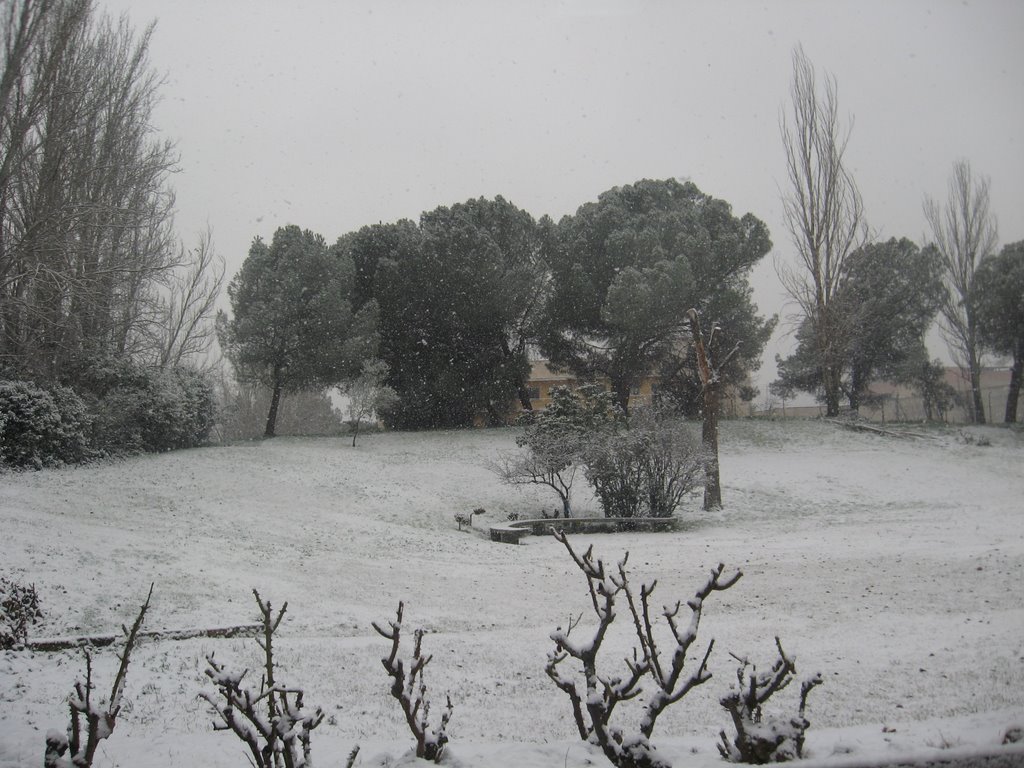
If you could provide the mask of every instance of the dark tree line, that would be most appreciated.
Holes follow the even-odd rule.
[[[229,289],[235,317],[221,319],[221,341],[244,379],[289,389],[343,382],[357,361],[347,355],[344,366],[331,361],[341,347],[355,344],[364,355],[377,355],[386,366],[386,382],[398,396],[385,416],[392,426],[405,429],[462,427],[476,423],[504,424],[515,410],[532,408],[527,386],[531,355],[544,354],[552,364],[585,380],[608,379],[617,406],[628,413],[630,391],[644,376],[659,375],[664,391],[677,397],[691,413],[701,412],[703,397],[686,312],[692,307],[723,329],[711,343],[737,349],[719,373],[724,385],[745,386],[776,321],[762,319],[750,299],[749,271],[771,248],[766,226],[752,215],[735,218],[728,204],[702,193],[695,185],[669,179],[616,187],[559,222],[535,218],[502,198],[476,199],[423,213],[419,220],[369,226],[343,236],[328,250],[317,236],[306,232],[301,261],[313,260],[347,277],[337,280],[305,275],[298,261],[286,267],[272,256],[286,232],[298,238],[299,228],[279,229],[269,249],[259,240]],[[350,328],[301,316],[302,295],[329,314],[337,309],[366,319]],[[292,342],[281,340],[282,323],[290,328]],[[376,317],[375,335],[369,331],[371,315]]]

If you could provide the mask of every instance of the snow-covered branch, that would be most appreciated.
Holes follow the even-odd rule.
[[[681,681],[688,652],[697,638],[704,600],[714,592],[729,589],[741,578],[743,572],[737,571],[723,578],[724,564],[719,564],[712,572],[705,583],[687,604],[691,611],[690,620],[685,630],[680,629],[678,618],[682,602],[677,602],[673,608],[664,607],[662,613],[671,631],[675,644],[667,664],[663,659],[655,638],[654,623],[651,619],[650,597],[657,583],[642,585],[639,607],[623,570],[621,575],[637,635],[652,677],[658,688],[648,699],[641,723],[641,731],[645,737],[650,737],[658,717],[668,706],[682,699],[691,689],[708,681],[711,677],[707,664],[715,642],[710,642],[700,665]]]
[[[220,719],[214,722],[214,730],[230,730],[247,746],[252,764],[258,768],[312,768],[310,734],[322,721],[324,716],[320,707],[311,713],[303,713],[304,690],[283,685],[275,681],[275,663],[273,655],[273,636],[280,625],[287,608],[286,602],[275,615],[269,601],[262,600],[257,591],[253,590],[261,615],[262,638],[256,641],[264,651],[265,668],[258,692],[242,685],[248,670],[234,673],[216,661],[212,653],[207,656],[206,676],[216,685],[217,692],[207,691],[199,693],[216,711]]]
[[[805,717],[806,701],[811,690],[824,681],[819,673],[802,681],[799,707],[797,716],[789,718],[782,716],[764,716],[762,706],[771,696],[790,685],[796,674],[795,657],[787,656],[778,637],[775,637],[778,659],[767,672],[758,673],[756,666],[747,659],[734,656],[740,663],[737,673],[737,686],[719,701],[731,715],[737,734],[731,743],[724,730],[720,734],[719,752],[725,759],[735,762],[761,764],[786,761],[802,757],[805,733],[810,724]]]
[[[392,643],[389,655],[381,660],[384,667],[392,679],[391,695],[399,701],[408,725],[416,740],[416,756],[436,763],[440,761],[448,740],[447,729],[453,710],[450,695],[446,695],[446,705],[437,728],[430,725],[430,704],[423,672],[433,656],[422,654],[422,641],[425,631],[421,628],[414,630],[414,645],[411,663],[407,672],[405,663],[399,656],[404,606],[404,602],[399,602],[395,620],[389,621],[387,630],[375,622],[371,626],[383,637]]]
[[[46,735],[46,747],[44,757],[44,768],[88,768],[92,765],[99,742],[111,736],[116,724],[116,719],[120,711],[130,658],[152,597],[153,585],[151,585],[145,602],[142,606],[131,628],[122,627],[126,638],[124,649],[119,656],[119,665],[108,700],[96,702],[92,695],[95,686],[92,677],[92,657],[89,651],[85,651],[86,669],[85,680],[77,680],[68,701],[70,712],[70,724],[65,734],[53,728]],[[70,751],[69,757],[63,757]]]
[[[666,663],[657,644],[649,602],[656,583],[641,586],[639,599],[635,596],[626,571],[628,552],[613,571],[594,555],[592,547],[581,555],[572,548],[564,532],[553,530],[554,537],[563,544],[574,562],[586,578],[593,612],[598,622],[591,636],[580,638],[572,634],[580,625],[582,616],[569,620],[565,628],[558,627],[550,636],[556,647],[548,655],[545,671],[554,684],[569,696],[575,722],[581,737],[598,745],[609,760],[620,768],[661,768],[666,765],[657,755],[649,740],[658,716],[670,705],[679,701],[694,687],[710,679],[707,664],[714,642],[708,648],[699,667],[680,683],[687,651],[696,639],[703,602],[712,592],[728,589],[741,577],[740,571],[723,578],[724,566],[719,565],[689,604],[692,614],[690,624],[683,632],[675,621],[681,604],[664,611],[676,645]],[[626,674],[610,676],[598,672],[597,658],[603,641],[616,616],[615,601],[623,593],[629,606],[640,647],[625,659]],[[642,683],[648,677],[655,683],[646,699],[639,733],[627,736],[620,728],[610,725],[617,703],[635,698],[645,693]],[[583,671],[582,682],[566,673],[562,663],[571,658],[579,662]]]

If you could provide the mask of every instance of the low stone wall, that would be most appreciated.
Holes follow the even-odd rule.
[[[676,523],[676,518],[649,518],[588,517],[584,518],[548,518],[517,520],[490,527],[490,540],[506,543],[518,543],[524,535],[546,535],[554,528],[569,533],[607,533],[629,531],[663,531],[674,530]]]

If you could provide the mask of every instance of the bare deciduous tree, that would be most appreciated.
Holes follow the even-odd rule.
[[[961,373],[969,382],[972,396],[970,403],[971,417],[975,423],[986,423],[980,378],[982,362],[978,329],[978,296],[975,285],[976,269],[982,259],[994,253],[998,239],[997,222],[989,207],[989,178],[975,176],[968,161],[960,160],[954,164],[948,187],[948,195],[945,205],[926,195],[923,207],[926,218],[945,270],[946,291],[940,307],[943,335]]]
[[[564,460],[565,453],[559,454],[557,459],[551,454],[532,451],[517,453],[511,452],[505,453],[485,465],[503,482],[510,485],[536,485],[549,487],[556,493],[561,502],[563,516],[567,518],[572,517],[571,495],[579,464],[574,461],[567,463]]]
[[[835,416],[839,414],[842,339],[847,331],[833,305],[840,285],[847,256],[868,239],[862,200],[854,179],[844,164],[844,156],[851,131],[839,118],[837,84],[828,74],[820,86],[814,66],[798,45],[793,54],[793,79],[791,87],[791,112],[782,114],[781,129],[790,188],[782,196],[784,220],[798,253],[796,269],[780,263],[777,268],[781,281],[813,329],[817,361],[820,368],[827,415]]]
[[[212,232],[208,229],[200,234],[195,248],[187,252],[182,245],[179,260],[181,267],[169,276],[166,293],[159,298],[157,308],[157,319],[152,332],[152,357],[160,368],[173,367],[201,357],[208,352],[215,338],[215,305],[224,285],[226,266],[223,258],[218,255],[213,247]]]
[[[136,353],[142,327],[153,321],[155,285],[177,266],[177,250],[172,231],[173,196],[168,179],[178,158],[172,144],[155,136],[151,122],[160,80],[147,61],[152,26],[137,35],[126,18],[96,17],[91,1],[15,0],[2,6],[4,70],[0,78],[0,360],[28,376],[57,378],[76,355]]]

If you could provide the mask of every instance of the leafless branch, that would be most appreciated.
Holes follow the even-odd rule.
[[[385,628],[375,622],[371,624],[377,633],[392,643],[388,656],[382,659],[382,664],[392,680],[391,694],[399,702],[408,725],[416,740],[416,757],[438,763],[448,742],[447,729],[454,708],[450,696],[446,694],[446,706],[436,727],[430,725],[430,702],[427,696],[427,688],[424,678],[424,670],[433,657],[422,653],[422,642],[425,631],[421,629],[414,630],[414,645],[412,659],[407,671],[405,662],[399,656],[404,608],[404,602],[399,602],[395,619]]]

